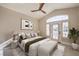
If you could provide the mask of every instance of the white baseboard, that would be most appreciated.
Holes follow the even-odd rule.
[[[12,39],[12,38],[6,41],[1,44],[0,45],[0,49],[2,49],[11,43]]]

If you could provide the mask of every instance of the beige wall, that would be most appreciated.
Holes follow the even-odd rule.
[[[31,20],[33,24],[33,31],[36,31],[37,33],[38,29],[38,21],[35,19],[23,14],[10,10],[6,8],[0,6],[0,43],[4,42],[5,40],[9,39],[14,31],[21,31],[28,32],[32,30],[21,30],[20,26],[21,24],[21,18],[28,20]]]
[[[69,16],[69,26],[70,28],[73,27],[79,28],[79,8],[78,7],[74,8],[63,9],[57,10],[54,11],[49,14],[43,18],[38,21],[38,20],[23,14],[16,12],[6,8],[0,6],[0,43],[1,43],[10,38],[13,32],[15,31],[20,32],[18,31],[28,32],[32,30],[21,30],[20,28],[21,22],[21,18],[26,19],[28,19],[32,21],[33,25],[33,31],[34,31],[38,32],[40,29],[40,35],[41,35],[45,36],[46,34],[46,26],[45,28],[46,24],[46,20],[54,16],[68,14]]]
[[[65,9],[56,10],[50,13],[50,14],[39,20],[39,24],[40,34],[41,35],[45,36],[46,34],[46,20],[54,16],[61,15],[65,15],[66,13],[69,17],[69,28],[73,27],[78,28],[79,28],[79,8],[77,7],[73,8],[69,8]],[[64,39],[64,41],[65,41],[65,40]]]

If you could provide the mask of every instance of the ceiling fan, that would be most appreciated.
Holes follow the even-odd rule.
[[[47,13],[43,10],[42,9],[45,3],[40,3],[40,5],[38,9],[37,10],[33,10],[30,12],[35,12],[40,11],[44,13],[45,14]]]

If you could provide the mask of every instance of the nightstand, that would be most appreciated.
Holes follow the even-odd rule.
[[[11,48],[16,48],[18,44],[17,41],[18,40],[13,40],[11,43]]]

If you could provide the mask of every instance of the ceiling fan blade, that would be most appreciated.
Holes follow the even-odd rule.
[[[45,15],[46,13],[46,12],[42,10],[41,10]]]
[[[39,11],[40,10],[41,10],[44,4],[45,3],[40,3]]]
[[[35,12],[40,10],[33,10],[30,12]]]

